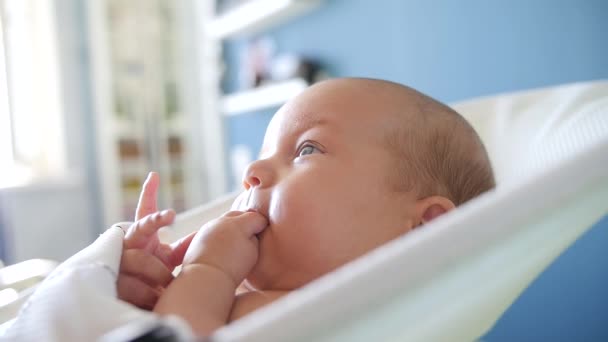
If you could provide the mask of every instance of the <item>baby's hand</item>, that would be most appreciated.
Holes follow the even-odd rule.
[[[172,270],[181,263],[186,250],[194,235],[191,234],[171,245],[160,243],[157,232],[160,228],[172,224],[176,213],[172,210],[157,211],[156,204],[156,194],[159,182],[158,175],[151,172],[143,187],[135,217],[136,222],[131,225],[125,235],[123,242],[123,251],[117,283],[117,290],[119,298],[144,309],[152,309],[156,303],[163,289],[173,280]]]
[[[231,211],[204,225],[195,236],[186,253],[183,262],[184,266],[202,264],[215,268],[225,273],[234,283],[235,287],[241,283],[256,263],[258,256],[258,239],[256,235],[264,230],[268,224],[266,217],[254,211]]]

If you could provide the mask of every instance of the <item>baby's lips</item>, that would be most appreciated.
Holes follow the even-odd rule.
[[[265,221],[268,221],[268,217],[263,213],[258,210],[259,209],[253,208],[249,208],[244,212],[253,212],[258,214],[262,216],[267,220]]]
[[[250,212],[254,212],[264,217],[268,222],[268,217],[262,209],[258,207],[257,203],[253,203],[256,201],[252,197],[252,190],[247,190],[238,195],[232,205],[231,210],[233,211]]]
[[[231,207],[231,210],[242,211],[248,210],[247,209],[247,203],[250,196],[251,192],[250,190],[247,190],[238,195]]]

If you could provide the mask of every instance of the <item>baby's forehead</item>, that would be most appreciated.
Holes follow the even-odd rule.
[[[267,127],[259,157],[261,157],[275,148],[284,140],[294,138],[303,133],[314,128],[322,127],[327,130],[331,130],[336,131],[337,127],[333,124],[331,119],[311,113],[285,113],[278,111],[271,120]]]
[[[306,91],[289,102],[278,111],[268,125],[261,154],[278,142],[277,138],[298,134],[314,127],[322,127],[326,130],[334,132],[339,130],[347,133],[357,131],[361,134],[382,134],[394,128],[404,116],[408,116],[416,111],[416,106],[410,93],[389,83],[371,80],[349,79],[342,79],[329,81],[310,87]]]

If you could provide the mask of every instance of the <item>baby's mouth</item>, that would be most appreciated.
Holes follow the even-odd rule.
[[[240,194],[239,194],[233,203],[231,209],[232,210],[251,212],[255,212],[265,217],[269,221],[268,213],[264,210],[258,198],[258,201],[253,194],[253,190],[250,189]]]
[[[263,209],[262,211],[262,206],[259,200],[254,195],[254,191],[250,189],[238,195],[232,205],[231,210],[246,211],[253,211],[261,214],[266,216]]]
[[[250,208],[249,203],[251,199],[252,190],[248,190],[239,194],[234,201],[231,207],[231,210],[242,211],[246,211]]]
[[[269,216],[264,213],[259,211],[258,209],[254,208],[251,208],[247,209],[247,212],[255,212],[265,217],[268,223],[268,225],[260,232],[254,235],[259,238],[270,228],[270,221],[268,217]]]

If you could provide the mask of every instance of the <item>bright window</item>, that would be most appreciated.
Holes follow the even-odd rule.
[[[21,184],[59,174],[65,171],[65,147],[63,125],[62,103],[55,19],[54,1],[22,0],[0,0],[0,23],[2,27],[0,70],[0,168],[2,172],[0,179],[0,186]]]
[[[8,170],[13,168],[13,155],[12,140],[8,93],[6,69],[4,43],[2,26],[2,18],[0,15],[0,170]]]

